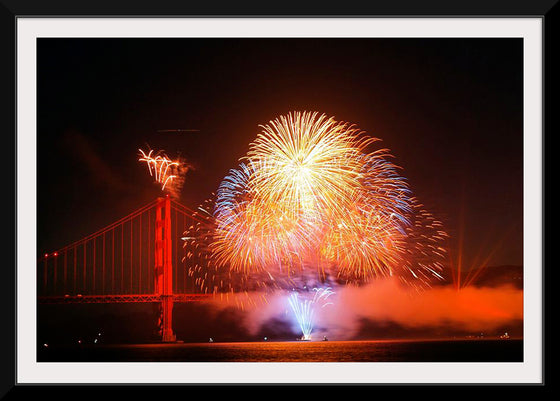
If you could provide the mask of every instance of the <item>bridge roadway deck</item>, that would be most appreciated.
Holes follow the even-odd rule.
[[[45,304],[85,303],[138,303],[161,302],[164,297],[163,295],[151,294],[128,294],[124,295],[83,295],[47,296],[38,297],[38,303]],[[172,298],[174,302],[196,302],[210,299],[213,296],[210,294],[175,294],[167,296]]]

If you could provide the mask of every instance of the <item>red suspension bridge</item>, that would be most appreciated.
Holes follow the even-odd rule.
[[[181,236],[184,230],[199,219],[193,211],[167,197],[159,198],[121,219],[94,233],[61,249],[44,255],[38,260],[37,279],[38,303],[127,303],[148,302],[158,304],[157,333],[163,342],[172,342],[176,339],[172,327],[173,304],[177,302],[193,302],[202,300],[212,296],[201,291],[192,278],[186,265]]]

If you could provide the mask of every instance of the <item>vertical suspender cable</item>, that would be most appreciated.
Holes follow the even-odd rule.
[[[149,209],[148,212],[148,239],[147,243],[148,249],[148,263],[147,268],[148,274],[148,278],[147,282],[150,283],[150,279],[151,265],[151,248],[152,250],[151,241],[151,214]],[[148,284],[146,293],[151,293],[150,289],[149,284]]]
[[[96,244],[97,240],[95,237],[93,240],[93,255],[92,274],[92,288],[93,294],[95,294],[96,280]]]
[[[132,289],[133,285],[133,273],[132,269],[133,251],[133,224],[134,220],[132,219],[131,218],[130,225],[130,293],[134,292],[133,291]]]
[[[114,274],[114,253],[115,249],[114,234],[115,229],[113,229],[112,232],[112,245],[111,243],[112,251],[112,260],[111,267],[112,271],[111,278],[111,294],[114,294],[114,283],[115,279]]]
[[[123,293],[124,279],[124,248],[123,244],[124,238],[124,222],[122,226],[121,224],[121,294]]]
[[[172,240],[171,240],[173,245],[174,251],[173,249],[174,256],[173,283],[174,288],[173,291],[175,294],[177,291],[177,276],[178,276],[177,272],[178,268],[177,261],[177,211],[175,208],[175,217],[174,232],[174,236]],[[170,216],[171,214],[171,206],[170,208]]]
[[[57,255],[55,255],[54,260],[54,265],[53,282],[53,286],[52,284],[53,290],[53,295],[56,295],[57,274],[57,262],[58,258]]]
[[[73,291],[74,295],[76,293],[77,281],[77,248],[78,247],[74,246],[73,257],[74,255],[73,274]]]
[[[67,251],[65,251],[64,254],[64,274],[63,291],[65,295],[67,292]]]
[[[142,293],[142,214],[140,214],[139,219],[139,271],[139,282],[138,289],[137,293]]]
[[[105,294],[105,244],[105,231],[103,234],[103,252],[102,273],[102,292],[104,296]]]
[[[82,292],[85,292],[86,284],[86,248],[87,242],[84,242],[83,251],[83,267],[82,288]]]
[[[48,260],[47,262],[47,257],[46,255],[44,259],[43,278],[43,293],[46,293],[47,291],[47,266]]]

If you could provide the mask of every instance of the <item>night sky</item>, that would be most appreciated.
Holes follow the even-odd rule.
[[[452,257],[457,256],[459,238],[464,238],[464,264],[495,249],[489,265],[522,265],[523,134],[522,127],[523,75],[522,67],[523,45],[522,39],[38,39],[37,214],[39,255],[63,247],[115,221],[153,200],[161,192],[138,159],[138,148],[163,149],[170,158],[181,154],[195,169],[187,173],[179,202],[194,209],[214,192],[229,169],[235,168],[260,130],[258,126],[291,111],[317,111],[353,124],[382,141],[382,146],[390,149],[417,198],[442,221],[451,237],[449,246]],[[158,133],[167,129],[189,129],[195,132]]]

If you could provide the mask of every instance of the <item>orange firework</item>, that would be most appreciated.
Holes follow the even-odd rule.
[[[213,253],[214,259],[218,265],[227,265],[232,270],[249,274],[265,270],[270,271],[274,266],[280,270],[290,265],[308,248],[312,238],[311,226],[302,226],[308,220],[294,220],[285,213],[285,209],[281,204],[265,203],[247,188],[248,182],[253,169],[242,164],[239,170],[232,170],[229,175],[222,183],[218,191],[218,203],[215,210],[216,224],[214,235],[214,241],[211,246]],[[306,238],[301,238],[301,233],[306,229],[309,234]]]
[[[321,210],[328,210],[332,212],[352,201],[355,189],[359,186],[360,174],[360,156],[364,148],[376,139],[360,136],[360,131],[347,124],[338,122],[333,119],[317,113],[291,113],[262,126],[263,131],[251,145],[246,157],[251,165],[256,166],[251,177],[251,184],[258,192],[259,198],[266,204],[277,204],[283,208],[286,215],[292,218],[309,217]]]
[[[404,246],[399,266],[399,278],[404,282],[414,287],[420,288],[425,284],[429,283],[432,279],[443,280],[442,272],[443,268],[442,262],[445,258],[447,252],[444,245],[448,238],[448,234],[444,230],[442,222],[438,220],[419,203],[414,197],[411,201],[413,208],[411,220],[412,224],[406,227],[406,234],[403,240]]]
[[[138,160],[146,163],[149,172],[156,182],[161,185],[161,190],[169,192],[176,197],[182,188],[185,173],[189,170],[190,166],[185,163],[180,159],[174,160],[169,159],[165,154],[160,154],[161,152],[152,157],[153,150],[150,150],[147,155],[143,150],[139,149],[140,155],[141,156]]]
[[[348,215],[335,226],[331,228],[320,249],[323,256],[326,260],[339,266],[338,276],[347,280],[366,280],[378,276],[390,276],[394,274],[394,270],[401,251],[404,234],[400,230],[400,224],[396,224],[391,218],[387,218],[377,214],[372,210],[365,212],[356,209],[352,211],[348,210]]]
[[[369,137],[353,126],[317,113],[294,112],[261,126],[263,130],[251,144],[244,163],[225,178],[219,188],[213,214],[215,226],[208,242],[209,258],[219,268],[247,276],[267,275],[277,283],[279,277],[308,272],[310,266],[321,278],[330,277],[342,281],[363,281],[380,276],[399,276],[407,283],[416,280],[425,283],[440,276],[441,265],[438,260],[444,250],[440,245],[445,236],[439,223],[416,203],[404,178],[398,174],[399,168],[389,161],[390,155],[387,149],[367,150],[378,139]]]

